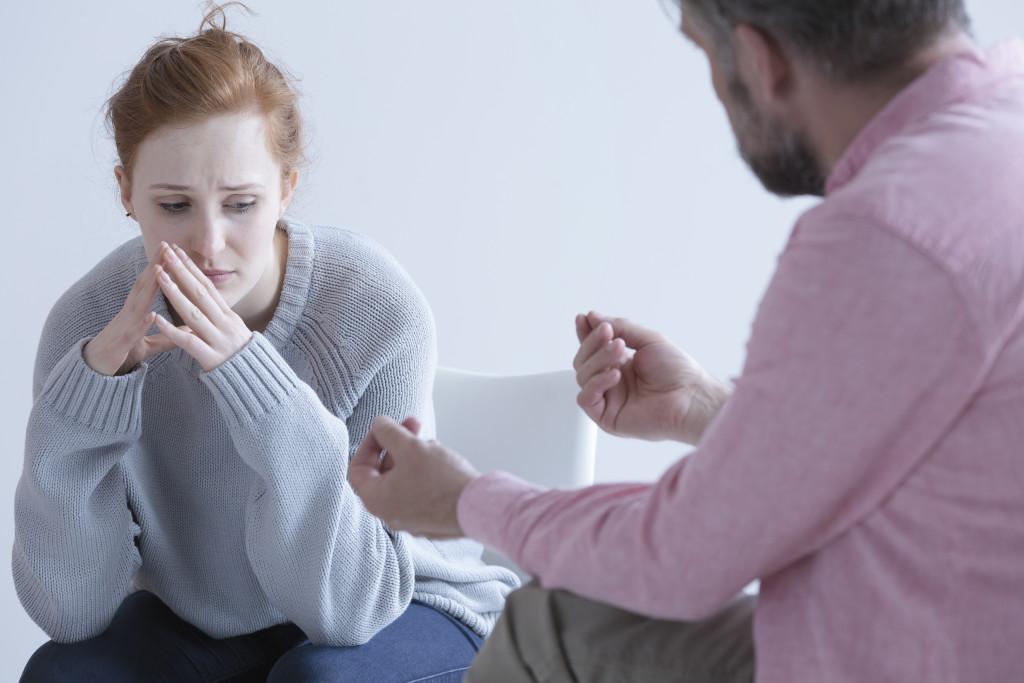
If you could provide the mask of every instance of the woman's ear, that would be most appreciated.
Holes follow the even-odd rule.
[[[284,191],[281,202],[281,206],[278,218],[281,218],[289,205],[293,197],[295,188],[297,186],[298,176],[298,170],[294,170],[284,182]]]
[[[131,185],[126,170],[120,165],[115,167],[114,172],[120,189],[121,201],[123,206],[129,215],[137,219],[131,200]]]
[[[748,24],[738,24],[735,29],[736,51],[738,68],[743,71],[750,88],[764,104],[771,104],[785,95],[790,87],[793,74],[793,64],[774,38],[760,29]]]

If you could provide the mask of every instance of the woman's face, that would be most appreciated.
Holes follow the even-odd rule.
[[[215,285],[228,304],[251,328],[268,322],[283,279],[287,241],[275,229],[292,196],[298,173],[293,173],[287,184],[282,182],[282,169],[267,147],[263,118],[255,114],[220,115],[187,125],[162,127],[149,135],[138,148],[130,185],[122,166],[115,169],[125,207],[139,223],[147,255],[152,259],[162,241],[180,246]]]

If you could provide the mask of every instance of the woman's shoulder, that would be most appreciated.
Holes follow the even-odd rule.
[[[390,275],[408,277],[403,268],[389,251],[381,244],[366,234],[344,228],[315,224],[297,224],[311,235],[315,244],[317,260],[323,263],[334,263],[356,276],[361,275],[366,278],[372,275]]]
[[[139,273],[144,269],[147,261],[141,237],[136,237],[122,244],[102,259],[65,291],[51,309],[50,318],[57,316],[73,317],[83,323],[94,318],[102,319],[103,327],[120,310]]]
[[[298,228],[307,232],[313,238],[314,252],[308,305],[312,307],[314,316],[354,316],[391,322],[397,317],[419,319],[432,323],[432,316],[425,297],[407,272],[387,249],[369,236],[350,230],[328,226],[299,224]]]
[[[145,251],[140,238],[135,238],[119,246],[94,266],[62,294],[51,308],[43,327],[37,358],[37,368],[44,378],[55,362],[80,340],[94,336],[107,325],[120,310],[138,274],[146,265]]]

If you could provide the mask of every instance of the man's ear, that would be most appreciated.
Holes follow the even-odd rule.
[[[781,48],[774,38],[760,29],[748,24],[738,24],[734,31],[735,38],[737,67],[755,97],[765,104],[769,104],[784,96],[791,85],[791,79],[793,75],[793,65],[789,56]]]
[[[134,217],[135,212],[131,200],[131,185],[126,170],[120,165],[115,167],[114,172],[116,178],[120,189],[121,203],[128,213]]]

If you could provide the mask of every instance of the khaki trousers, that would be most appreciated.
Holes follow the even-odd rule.
[[[691,623],[664,621],[647,618],[561,591],[547,591],[533,581],[510,595],[504,611],[466,676],[463,683],[617,683],[621,682],[752,683],[754,676],[754,651],[752,629],[755,598],[741,595],[715,615],[703,621]]]

